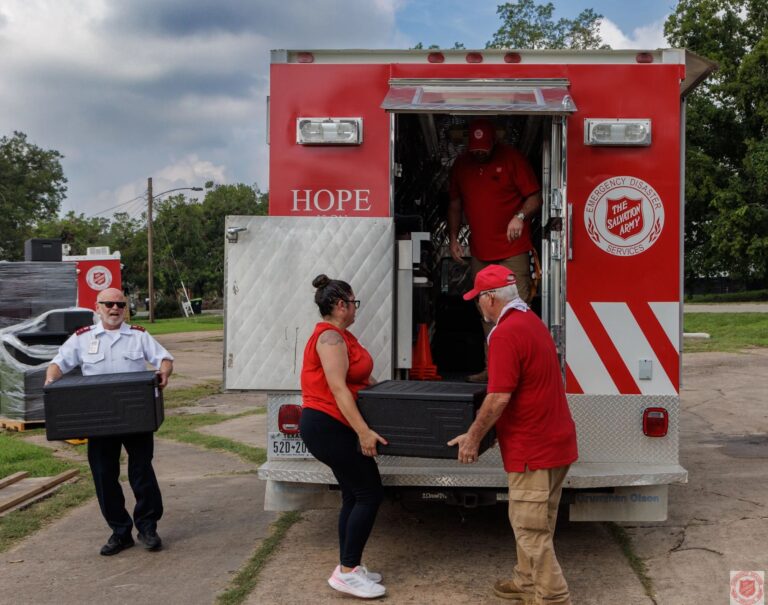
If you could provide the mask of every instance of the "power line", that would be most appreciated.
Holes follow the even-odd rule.
[[[145,194],[141,194],[141,195],[111,207],[99,212],[94,213],[93,216],[97,216],[101,214],[104,214],[114,209],[128,204],[137,200],[145,200]]]

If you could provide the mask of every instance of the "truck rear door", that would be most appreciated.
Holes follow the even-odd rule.
[[[228,216],[226,221],[225,286],[224,386],[228,389],[248,389],[278,391],[299,391],[304,346],[320,316],[314,301],[313,278],[321,273],[350,283],[357,299],[362,301],[355,324],[351,330],[374,358],[374,377],[379,380],[391,378],[392,366],[393,268],[394,232],[392,218]]]

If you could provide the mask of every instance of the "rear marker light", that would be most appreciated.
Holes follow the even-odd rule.
[[[509,52],[504,55],[504,59],[505,63],[520,63],[521,61],[521,55],[518,53]]]
[[[296,143],[302,145],[360,145],[363,140],[363,118],[340,118],[322,117],[304,118],[297,118],[296,125]]]
[[[309,52],[299,52],[297,55],[297,63],[314,63],[314,57],[313,53]]]
[[[636,63],[654,63],[653,54],[646,52],[636,54]]]
[[[297,435],[299,432],[299,423],[302,411],[302,407],[300,405],[292,404],[285,404],[280,407],[278,411],[278,428],[280,432],[286,435]]]
[[[466,58],[466,62],[469,63],[482,63],[483,61],[483,56],[481,53],[475,52],[470,52],[472,53],[467,53]]]
[[[667,435],[668,431],[668,411],[664,408],[656,407],[646,408],[643,413],[643,434],[650,437],[663,437]]]
[[[427,58],[429,63],[443,63],[445,60],[443,53],[437,52],[433,52],[429,53]]]
[[[584,144],[594,146],[650,146],[652,141],[651,119],[621,119],[599,118],[585,118],[584,123]]]

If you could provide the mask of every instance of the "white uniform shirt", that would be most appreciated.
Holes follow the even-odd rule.
[[[146,370],[147,361],[158,370],[163,359],[174,360],[173,356],[149,334],[141,328],[122,323],[116,337],[113,341],[101,322],[87,328],[80,329],[65,342],[52,362],[58,365],[62,372],[66,374],[74,368],[80,365],[84,376],[103,374],[142,371]]]

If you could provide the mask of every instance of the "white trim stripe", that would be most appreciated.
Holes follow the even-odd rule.
[[[659,322],[674,348],[678,351],[680,350],[679,343],[680,330],[679,321],[680,304],[677,302],[650,302],[648,304]]]
[[[626,303],[600,303],[596,302],[591,304],[639,389],[643,395],[677,395],[677,391],[669,379],[664,369]],[[648,380],[639,380],[639,362],[642,359],[652,360],[652,378]]]
[[[619,391],[579,321],[570,304],[566,303],[566,361],[571,371],[585,394],[597,394],[618,395]]]

